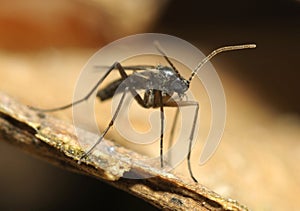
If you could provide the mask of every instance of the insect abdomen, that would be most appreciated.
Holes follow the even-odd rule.
[[[105,87],[97,92],[97,97],[100,98],[101,101],[104,101],[113,97],[117,89],[121,83],[122,83],[123,79],[119,79],[119,80],[114,81],[109,84]]]

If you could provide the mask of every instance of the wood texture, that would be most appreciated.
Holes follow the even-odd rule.
[[[244,205],[240,205],[237,201],[231,199],[227,199],[217,194],[200,184],[192,183],[188,183],[172,174],[168,173],[154,164],[149,163],[142,161],[145,156],[136,153],[114,143],[108,140],[104,140],[94,152],[85,160],[78,164],[79,159],[83,154],[85,150],[81,147],[96,139],[96,135],[86,131],[78,129],[75,131],[72,125],[57,119],[48,114],[40,113],[32,110],[28,107],[17,102],[4,94],[0,93],[0,140],[8,142],[52,163],[72,171],[94,177],[109,184],[143,199],[158,208],[166,210],[249,210]],[[130,174],[136,177],[146,177],[146,179],[131,179],[121,178],[125,174]],[[78,143],[77,135],[81,137],[81,145]]]

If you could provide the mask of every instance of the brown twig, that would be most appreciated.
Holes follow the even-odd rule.
[[[247,208],[234,200],[224,198],[210,190],[200,184],[192,183],[189,184],[162,169],[156,164],[147,163],[145,157],[105,139],[96,150],[85,160],[83,160],[79,165],[78,160],[84,154],[84,149],[78,144],[77,133],[79,138],[83,147],[98,138],[95,134],[79,129],[75,131],[72,125],[45,114],[36,112],[5,95],[0,93],[0,139],[8,142],[22,148],[30,153],[46,159],[50,162],[79,173],[94,177],[145,200],[158,208],[166,210],[247,210]],[[145,179],[126,179],[121,177],[125,174],[137,177],[145,177]]]

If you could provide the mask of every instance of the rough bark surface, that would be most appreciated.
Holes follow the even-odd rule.
[[[52,163],[72,171],[94,177],[111,185],[143,199],[158,208],[166,210],[249,210],[245,206],[240,204],[234,200],[225,198],[217,194],[200,184],[192,183],[188,183],[170,173],[166,173],[167,167],[160,169],[159,165],[147,162],[144,156],[116,144],[108,140],[104,140],[90,156],[85,160],[78,162],[80,157],[84,154],[84,150],[81,146],[87,146],[98,138],[95,134],[79,129],[74,130],[74,127],[70,124],[57,119],[48,114],[41,113],[37,112],[5,95],[0,92],[0,139],[23,149],[33,155],[43,158]],[[146,179],[131,179],[121,178],[125,173],[127,176],[142,177]],[[80,146],[77,137],[80,137]]]

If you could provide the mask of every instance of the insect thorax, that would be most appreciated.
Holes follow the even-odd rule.
[[[134,74],[130,75],[129,79],[129,83],[127,85],[137,89],[150,90],[159,90],[166,94],[171,95],[174,93],[183,94],[188,90],[188,81],[183,78],[171,68],[167,66],[163,66],[159,65],[157,68],[150,71],[135,72]]]

